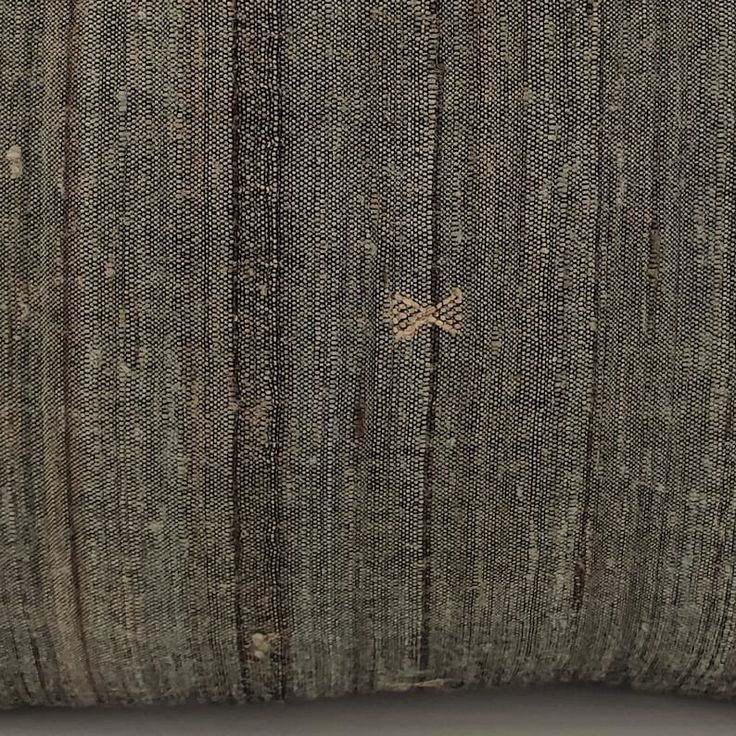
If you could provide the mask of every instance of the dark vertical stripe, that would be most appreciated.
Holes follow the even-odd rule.
[[[271,516],[274,526],[274,531],[268,551],[268,562],[273,571],[275,594],[273,601],[274,617],[274,629],[280,637],[280,657],[278,679],[278,697],[283,698],[287,695],[288,671],[286,659],[288,648],[286,613],[285,547],[283,533],[284,519],[280,477],[282,470],[282,444],[285,433],[284,426],[282,393],[284,365],[280,306],[283,302],[281,271],[284,254],[281,241],[281,200],[284,147],[283,142],[282,66],[283,22],[280,0],[275,0],[274,33],[270,35],[269,50],[275,61],[275,87],[271,101],[274,112],[274,169],[268,179],[276,182],[272,214],[269,220],[269,241],[272,245],[273,266],[270,271],[271,282],[269,291],[273,313],[273,367],[270,390],[274,405],[272,454],[270,460],[270,485],[272,492],[269,496]]]
[[[78,7],[76,0],[68,0],[67,11],[69,21],[66,40],[66,58],[64,98],[65,109],[64,116],[63,219],[63,231],[61,239],[61,265],[63,270],[62,303],[63,329],[62,333],[63,407],[63,444],[66,524],[69,530],[69,558],[73,605],[71,613],[74,618],[73,629],[78,640],[84,669],[83,678],[87,681],[80,686],[94,691],[96,700],[100,702],[100,694],[96,689],[82,622],[82,605],[79,567],[74,516],[74,488],[73,455],[71,441],[73,429],[70,416],[73,406],[73,396],[72,357],[73,353],[74,321],[72,306],[73,275],[70,268],[76,223],[76,216],[73,197],[77,184],[77,173],[74,166],[75,139],[74,130],[74,72],[78,62],[79,24],[77,15]],[[86,703],[89,699],[84,691],[72,693]]]
[[[240,662],[240,685],[244,695],[248,695],[247,676],[244,668],[247,654],[244,633],[243,612],[240,593],[243,566],[242,527],[240,515],[238,474],[240,441],[243,430],[243,419],[239,404],[243,393],[243,382],[241,376],[241,332],[238,320],[242,299],[238,286],[243,238],[242,218],[243,212],[240,195],[242,184],[240,161],[241,140],[242,76],[243,72],[240,60],[240,27],[238,21],[239,2],[237,3],[232,38],[232,60],[233,76],[231,117],[232,121],[232,158],[231,162],[232,184],[233,253],[232,260],[231,306],[233,337],[232,369],[233,373],[233,395],[235,410],[231,474],[233,515],[232,520],[232,536],[235,580],[234,603],[237,648]]]
[[[597,33],[598,39],[591,39],[591,48],[597,47],[597,64],[596,105],[600,118],[591,122],[597,131],[595,184],[598,193],[595,213],[593,253],[592,306],[594,325],[591,342],[591,377],[592,381],[585,451],[586,459],[581,502],[582,508],[580,524],[575,546],[572,597],[574,610],[577,616],[583,604],[588,561],[588,538],[590,526],[591,503],[594,496],[592,485],[599,482],[597,459],[592,456],[597,445],[596,440],[598,430],[598,398],[600,347],[600,287],[603,238],[605,234],[602,215],[603,207],[603,143],[601,129],[604,112],[604,77],[600,66],[603,53],[603,39],[604,29],[603,4],[588,1],[586,7],[591,33]]]
[[[434,327],[430,332],[428,396],[426,415],[427,440],[424,461],[424,475],[422,527],[422,622],[420,638],[419,667],[422,674],[427,672],[430,662],[430,644],[432,604],[431,586],[432,582],[432,535],[433,491],[435,454],[434,449],[438,379],[440,360],[440,331]],[[432,156],[431,205],[430,292],[431,304],[437,304],[441,298],[441,278],[439,262],[439,254],[441,247],[441,167],[442,117],[444,82],[444,73],[442,53],[442,24],[440,0],[430,0],[429,13],[433,23],[429,23],[430,42],[431,84],[435,86],[434,132]]]
[[[232,305],[234,350],[233,361],[235,416],[233,463],[234,550],[236,573],[236,612],[237,638],[241,667],[241,682],[245,696],[285,697],[287,690],[284,526],[282,475],[283,414],[282,409],[283,357],[281,322],[283,252],[281,246],[281,184],[283,163],[281,82],[281,62],[283,33],[280,0],[266,4],[236,3],[233,56],[233,213],[234,223]],[[250,638],[254,632],[278,637],[268,664],[273,668],[258,686],[258,672],[267,666],[253,657]],[[249,167],[254,169],[255,180],[246,175]],[[259,594],[258,583],[268,592]],[[264,439],[258,448],[259,435]],[[244,542],[250,551],[246,556]]]

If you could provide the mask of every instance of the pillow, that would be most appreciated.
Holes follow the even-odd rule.
[[[0,272],[0,698],[2,706],[281,699],[376,691],[582,681],[728,697],[736,694],[734,347],[735,66],[734,3],[413,1],[409,2],[164,0],[130,3],[9,0],[0,7],[0,104],[2,268]]]

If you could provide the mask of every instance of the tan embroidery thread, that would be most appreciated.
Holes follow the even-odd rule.
[[[10,179],[18,179],[22,177],[23,173],[23,160],[21,148],[17,145],[13,145],[5,152],[5,157],[8,167]]]
[[[270,633],[266,634],[259,632],[252,634],[251,641],[251,652],[256,659],[263,660],[270,654],[274,644],[278,641],[279,637],[277,633]]]
[[[462,309],[463,295],[459,288],[454,288],[450,295],[435,305],[423,305],[410,297],[399,292],[395,292],[392,298],[390,313],[390,319],[395,339],[401,341],[412,339],[417,332],[425,325],[437,327],[453,335],[458,335],[463,317]]]

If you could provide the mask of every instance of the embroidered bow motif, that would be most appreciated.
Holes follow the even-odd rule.
[[[396,291],[392,297],[390,313],[390,319],[395,339],[401,341],[412,339],[417,332],[424,325],[435,326],[453,335],[458,335],[463,317],[462,310],[463,294],[459,288],[454,288],[450,295],[435,305],[423,305],[408,296]]]

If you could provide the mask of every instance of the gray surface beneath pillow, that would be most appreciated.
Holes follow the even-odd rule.
[[[569,736],[732,736],[736,731],[736,704],[590,688],[533,688],[528,690],[506,689],[484,693],[465,693],[384,695],[281,705],[209,706],[162,708],[62,711],[45,709],[0,714],[0,732],[5,736],[125,736],[203,736],[353,736]]]

